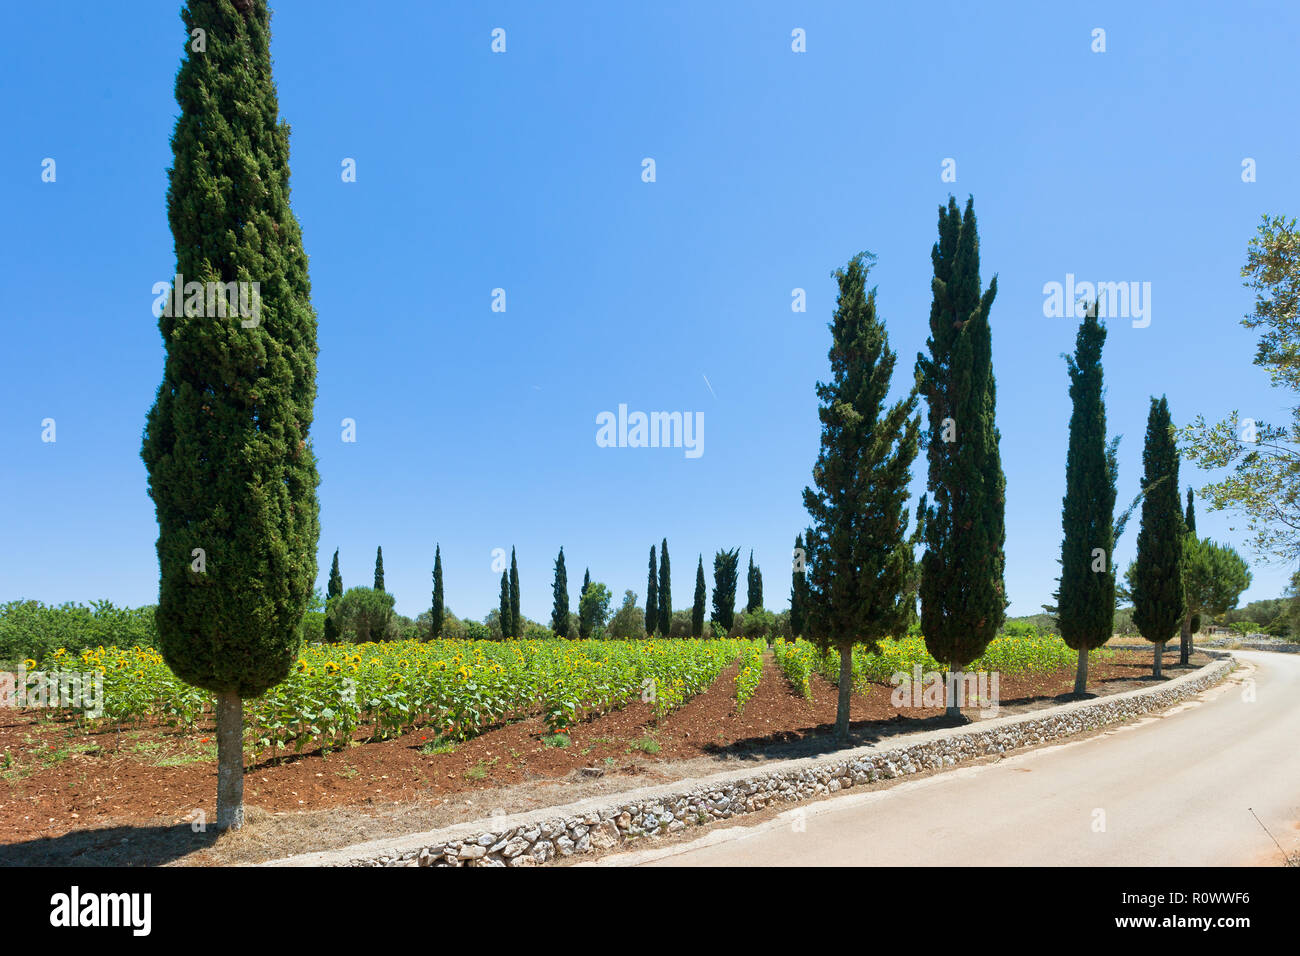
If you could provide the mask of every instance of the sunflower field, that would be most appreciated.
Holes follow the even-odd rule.
[[[579,720],[605,714],[637,698],[651,705],[658,719],[707,688],[744,651],[752,659],[757,642],[742,640],[674,640],[669,641],[521,640],[506,642],[443,640],[305,646],[290,676],[260,697],[244,701],[245,718],[254,751],[344,748],[359,730],[372,740],[429,727],[445,738],[463,739],[507,718],[541,715],[552,731],[562,730]],[[73,658],[60,648],[45,661],[45,670],[99,671],[104,680],[104,711],[97,721],[117,724],[153,721],[190,728],[214,710],[215,696],[177,680],[156,651],[146,648],[97,647]]]

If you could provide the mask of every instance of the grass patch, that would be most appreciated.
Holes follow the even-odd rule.
[[[647,737],[631,742],[628,750],[638,750],[651,755],[659,753],[661,748],[657,741],[649,737]]]
[[[564,748],[568,746],[570,742],[569,735],[562,733],[556,733],[542,737],[542,742],[546,747]]]
[[[453,752],[455,748],[455,743],[450,740],[445,740],[440,737],[421,745],[419,752],[423,755],[438,755],[449,754]]]

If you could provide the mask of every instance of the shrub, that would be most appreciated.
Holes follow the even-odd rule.
[[[341,640],[356,643],[386,640],[390,635],[390,625],[393,620],[394,595],[364,587],[354,587],[345,592],[333,609]]]

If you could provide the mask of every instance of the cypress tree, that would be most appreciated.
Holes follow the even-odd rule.
[[[509,637],[519,637],[521,632],[520,585],[514,548],[512,545],[509,585],[511,614],[510,618],[511,630]]]
[[[645,617],[645,628],[648,636],[652,635],[658,621],[657,585],[658,577],[656,562],[655,547],[651,545],[649,553],[648,578]]]
[[[435,562],[433,572],[433,588],[430,618],[430,639],[436,639],[440,637],[445,615],[445,610],[443,586],[443,575],[440,554],[440,546],[436,544],[435,551]]]
[[[950,671],[949,716],[960,716],[953,691],[961,669],[982,653],[1005,621],[1005,481],[1000,463],[999,434],[995,424],[995,383],[992,368],[989,311],[996,294],[996,276],[981,296],[977,226],[971,199],[962,215],[951,196],[947,208],[939,209],[939,240],[932,248],[933,279],[928,356],[917,354],[916,381],[928,404],[928,486],[932,499],[923,520],[926,546],[920,574],[921,623],[928,649]]]
[[[762,578],[761,571],[754,563],[753,553],[751,548],[747,578],[747,613],[763,608]]]
[[[1134,607],[1133,622],[1143,637],[1155,645],[1153,675],[1160,678],[1164,644],[1178,632],[1186,607],[1182,570],[1185,527],[1178,494],[1179,459],[1166,397],[1152,398],[1143,453],[1144,472],[1142,486],[1145,490],[1137,543],[1137,555],[1131,583]]]
[[[792,637],[797,638],[802,635],[805,627],[804,609],[806,605],[807,582],[806,577],[806,553],[802,534],[798,534],[795,541],[794,559],[792,563],[792,582],[790,596],[790,621]]]
[[[702,562],[702,554],[698,559],[692,616],[691,634],[693,638],[701,638],[703,633],[703,627],[707,594],[706,582]]]
[[[580,612],[579,617],[579,638],[585,640],[589,638],[590,634],[590,623]],[[581,600],[589,588],[591,583],[589,568],[584,571],[583,587],[579,597],[579,608],[581,613]]]
[[[1066,471],[1066,492],[1063,502],[1062,573],[1058,595],[1058,622],[1061,638],[1079,655],[1074,693],[1086,693],[1088,652],[1104,645],[1112,637],[1115,594],[1113,559],[1117,467],[1114,444],[1107,448],[1102,364],[1101,356],[1108,330],[1097,320],[1095,301],[1077,331],[1075,356],[1067,359],[1072,403]]]
[[[326,597],[326,616],[324,624],[324,642],[329,643],[335,643],[339,641],[339,630],[337,622],[331,612],[331,600],[341,597],[343,593],[343,587],[339,564],[339,552],[337,548],[333,556]]]
[[[382,553],[382,546],[377,549],[374,573],[374,580],[373,589],[378,592],[385,593],[384,578],[384,571]]]
[[[806,627],[811,640],[824,650],[838,649],[840,660],[836,736],[841,742],[848,738],[852,683],[852,649],[858,642],[877,652],[879,638],[899,634],[908,621],[913,560],[907,503],[911,469],[919,448],[920,421],[916,388],[890,407],[885,405],[896,361],[883,322],[875,311],[875,289],[865,292],[871,257],[863,252],[834,274],[840,290],[831,324],[830,383],[817,383],[822,445],[812,473],[815,487],[806,487],[802,497],[813,523],[806,533],[808,579]]]
[[[667,637],[670,632],[672,612],[669,556],[666,538],[663,538],[661,545],[659,572],[659,585],[657,598],[658,604],[658,629],[661,636]]]
[[[712,604],[711,620],[721,625],[725,631],[729,633],[734,621],[734,612],[738,573],[738,561],[739,547],[730,551],[720,550],[715,555],[714,571],[715,581]]]
[[[1198,564],[1203,565],[1204,550],[1196,548],[1198,541],[1196,533],[1193,489],[1188,485],[1184,521],[1186,536],[1184,551],[1184,588],[1187,601],[1180,637],[1180,664],[1185,665],[1189,663],[1193,635],[1199,631],[1201,620],[1197,602],[1193,598],[1193,579],[1197,577],[1187,559],[1195,556]]]
[[[183,309],[165,309],[158,323],[166,350],[163,377],[145,427],[142,454],[158,522],[159,598],[155,614],[159,651],[177,678],[217,695],[217,829],[227,830],[243,824],[242,698],[258,696],[285,678],[297,659],[305,610],[312,596],[319,531],[318,472],[309,434],[315,397],[316,323],[300,227],[289,205],[289,127],[280,120],[271,63],[269,13],[265,0],[190,0],[180,12],[187,32],[174,92],[180,109],[174,129],[167,201],[178,275],[186,282],[249,283],[250,308],[233,314],[212,296],[204,309],[188,297]],[[206,29],[206,51],[191,53],[191,31]]]
[[[569,605],[569,598],[567,588],[567,576],[563,548],[561,547],[554,565],[553,598],[553,609],[551,621],[551,629],[559,637],[564,638],[568,637]]]
[[[513,636],[514,628],[512,617],[512,604],[509,577],[507,572],[503,570],[501,579],[499,609],[499,618],[503,640]]]

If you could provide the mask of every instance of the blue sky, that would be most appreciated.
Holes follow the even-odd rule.
[[[1043,284],[1066,279],[1151,282],[1151,325],[1112,320],[1105,355],[1110,430],[1121,435],[1119,501],[1137,493],[1149,395],[1167,393],[1176,423],[1230,412],[1280,420],[1289,403],[1252,364],[1255,336],[1238,324],[1253,300],[1238,274],[1261,214],[1299,212],[1300,131],[1295,122],[1300,16],[1296,4],[1092,4],[1085,13],[1031,3],[902,5],[847,3],[387,4],[379,14],[354,3],[296,0],[274,6],[273,51],[281,114],[291,125],[292,200],[309,257],[320,349],[314,441],[321,474],[321,585],[338,546],[346,585],[370,584],[375,547],[383,545],[387,586],[408,616],[428,607],[434,543],[441,543],[449,607],[479,619],[498,601],[492,549],[518,548],[524,614],[547,620],[554,554],[564,544],[574,600],[584,566],[614,591],[644,593],[649,545],[668,537],[676,607],[690,606],[697,554],[739,546],[763,567],[768,607],[785,608],[793,537],[807,524],[800,500],[819,446],[814,383],[826,375],[835,268],[868,249],[903,388],[926,336],[938,204],[974,194],[985,280],[999,275],[991,316],[1007,496],[1007,582],[1012,614],[1035,613],[1055,588],[1069,408],[1063,352],[1072,351],[1076,321],[1043,316]],[[161,376],[163,354],[150,289],[175,271],[165,206],[176,73],[186,36],[174,2],[35,4],[0,42],[5,144],[0,156],[5,347],[0,388],[0,597],[148,604],[157,598],[156,525],[139,451],[144,419]],[[704,413],[704,450],[597,447],[596,416],[623,403],[632,410]],[[1256,577],[1245,599],[1279,595],[1290,572],[1249,557]],[[1241,521],[1200,508],[1200,534],[1242,545]],[[1136,521],[1117,551],[1121,567],[1133,556]],[[791,289],[806,288],[807,312],[791,312]],[[341,182],[342,158],[357,160],[357,182]],[[357,442],[341,441],[342,419],[356,419]],[[55,418],[57,441],[41,442],[42,419]],[[56,159],[56,182],[41,182],[43,158]],[[1243,158],[1257,161],[1257,182],[1242,182]],[[496,27],[507,31],[504,55],[489,48]],[[940,181],[944,159],[956,160],[956,183]],[[806,53],[791,51],[793,29],[806,30]],[[491,311],[494,288],[506,289],[506,312]],[[1094,27],[1106,30],[1106,52],[1092,52]],[[643,158],[655,159],[656,182],[642,182]],[[1184,461],[1184,485],[1208,480]]]

